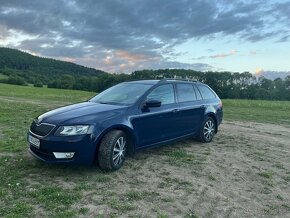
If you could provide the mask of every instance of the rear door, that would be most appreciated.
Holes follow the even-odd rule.
[[[196,93],[195,88],[192,83],[176,83],[177,99],[179,104],[178,119],[178,120],[176,124],[176,129],[180,130],[180,135],[185,135],[197,133],[199,130],[204,113],[205,108],[203,104],[202,105],[202,100],[200,94],[201,93]]]

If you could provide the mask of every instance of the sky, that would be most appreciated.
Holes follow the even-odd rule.
[[[37,55],[71,62],[113,73],[129,73],[136,70],[149,69],[180,68],[206,71],[210,70],[217,71],[248,72],[252,73],[266,71],[290,71],[290,1],[282,0],[143,0],[45,0],[0,0],[0,46],[19,49]]]

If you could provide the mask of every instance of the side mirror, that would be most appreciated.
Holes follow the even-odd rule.
[[[143,107],[145,108],[160,107],[161,105],[161,101],[157,100],[147,100],[146,102],[145,100]]]

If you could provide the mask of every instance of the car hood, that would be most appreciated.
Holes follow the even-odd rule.
[[[61,125],[66,124],[64,125],[90,124],[94,124],[98,118],[104,120],[122,113],[128,106],[113,105],[107,104],[102,104],[90,102],[84,102],[80,103],[71,105],[63,107],[47,112],[39,116],[37,119],[39,123],[50,123],[56,125]]]

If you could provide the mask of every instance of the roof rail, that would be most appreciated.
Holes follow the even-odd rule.
[[[185,79],[171,78],[166,78],[162,79],[158,82],[161,83],[159,82],[173,81],[171,80],[176,81],[180,81],[195,82],[199,82],[197,80]]]

